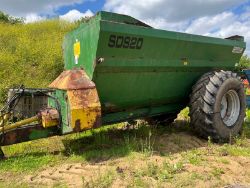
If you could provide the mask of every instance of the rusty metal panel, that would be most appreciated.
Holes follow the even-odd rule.
[[[77,90],[71,90],[67,91],[70,107],[70,119],[71,125],[74,131],[77,132],[88,129],[93,128],[99,127],[101,124],[101,106],[98,95],[97,91],[94,87],[93,89]]]
[[[46,129],[45,129],[41,126],[43,125],[37,124],[36,125],[28,126],[15,129],[11,131],[5,132],[4,134],[0,134],[0,139],[1,143],[0,145],[3,146],[10,145],[27,141],[34,140],[42,138],[50,137],[51,136],[58,135],[57,127],[53,127]]]
[[[49,87],[67,91],[67,97],[61,100],[67,100],[69,105],[69,110],[67,114],[63,114],[68,116],[68,121],[74,132],[78,132],[95,127],[101,126],[101,106],[96,88],[95,83],[90,80],[86,73],[83,69],[75,69],[73,70],[68,70],[63,72],[55,81],[51,83]]]
[[[95,88],[95,84],[89,78],[86,73],[83,69],[75,69],[73,70],[67,70],[62,72],[57,79],[52,82],[49,86],[50,88],[54,88],[64,90],[83,89]]]

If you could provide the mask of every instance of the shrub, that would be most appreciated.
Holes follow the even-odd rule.
[[[75,28],[78,24],[61,21],[54,19],[56,20],[51,20],[28,24],[14,24],[0,23],[0,76],[1,80],[0,85],[0,103],[5,101],[8,88],[22,84],[23,84],[27,87],[33,87],[37,88],[41,87],[45,87],[59,75],[63,69],[62,44],[64,34]]]

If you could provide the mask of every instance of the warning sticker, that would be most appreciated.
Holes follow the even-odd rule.
[[[76,42],[74,44],[74,52],[75,60],[75,64],[78,64],[78,60],[80,55],[80,43],[77,39]]]
[[[80,42],[78,41],[77,40],[74,44],[74,56],[78,56],[79,58],[80,54]]]
[[[236,53],[241,54],[242,53],[244,49],[240,47],[234,47],[232,51],[232,53]]]

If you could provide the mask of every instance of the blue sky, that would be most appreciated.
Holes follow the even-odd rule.
[[[247,43],[247,54],[250,54],[250,0],[190,0],[186,1],[182,0],[35,0],[0,0],[0,10],[17,17],[24,17],[27,23],[57,17],[64,20],[73,21],[86,16],[92,16],[98,11],[103,10],[125,14],[127,14],[137,18],[156,28],[190,33],[224,38],[233,35],[240,35],[244,36]]]
[[[89,9],[90,10],[94,13],[98,12],[98,11],[102,10],[103,6],[104,6],[105,2],[104,0],[98,0],[94,1],[90,1],[84,2],[78,4],[78,3],[73,5],[60,7],[56,11],[57,14],[60,15],[66,14],[68,12],[73,9],[77,10],[81,12],[85,12]]]

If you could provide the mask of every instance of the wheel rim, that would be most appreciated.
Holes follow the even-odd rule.
[[[240,112],[240,102],[239,97],[236,91],[234,90],[229,90],[223,97],[221,103],[221,117],[225,125],[229,127],[233,126],[236,122],[239,116]]]

